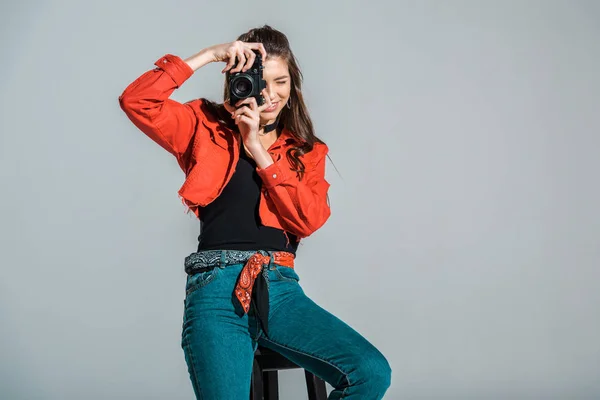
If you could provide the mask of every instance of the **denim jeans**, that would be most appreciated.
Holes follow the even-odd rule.
[[[387,360],[370,342],[341,320],[322,308],[306,296],[299,283],[299,276],[294,269],[276,264],[272,262],[265,266],[269,291],[269,337],[264,334],[252,309],[245,314],[232,291],[244,264],[220,265],[209,271],[188,275],[184,305],[183,328],[181,342],[196,398],[206,400],[237,400],[249,398],[254,353],[258,345],[272,349],[329,383],[334,389],[327,399],[381,400],[391,383],[391,368]]]

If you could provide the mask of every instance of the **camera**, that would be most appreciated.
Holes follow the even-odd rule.
[[[263,72],[262,57],[259,51],[253,50],[256,55],[254,62],[251,68],[244,72],[237,72],[232,74],[228,74],[229,92],[229,102],[233,107],[240,100],[252,97],[256,99],[257,105],[261,106],[264,102],[261,92],[266,88],[266,82],[263,78]],[[236,57],[235,67],[240,62]]]

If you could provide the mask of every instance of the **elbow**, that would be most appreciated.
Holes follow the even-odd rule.
[[[125,92],[119,96],[118,99],[120,108],[128,115],[131,115],[134,111],[136,107],[135,108],[135,103],[131,97]]]
[[[137,112],[145,108],[144,104],[145,102],[141,97],[129,92],[130,91],[126,90],[118,97],[119,104],[121,109],[127,113],[132,113]]]
[[[301,238],[305,238],[311,235],[323,226],[327,221],[331,215],[331,211],[329,207],[324,207],[321,212],[317,213],[315,217],[305,219],[302,224],[298,224],[295,234]]]
[[[138,96],[131,94],[125,93],[118,97],[120,109],[133,121],[145,122],[152,119],[156,112],[160,110],[160,104],[153,104],[152,102]]]
[[[118,98],[120,108],[128,115],[132,115],[152,112],[156,108],[160,108],[161,102],[149,95],[148,91],[142,86],[134,82],[125,89]]]

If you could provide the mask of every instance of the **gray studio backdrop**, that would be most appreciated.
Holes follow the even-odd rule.
[[[327,169],[333,213],[327,224],[300,247],[297,268],[307,295],[362,333],[388,357],[393,369],[392,385],[385,399],[600,399],[600,271],[599,171],[600,167],[600,3],[592,1],[354,1],[337,2],[239,1],[84,1],[2,2],[0,13],[2,56],[0,79],[1,262],[0,279],[0,399],[192,399],[193,395],[180,344],[185,278],[182,259],[195,249],[200,224],[185,211],[176,193],[184,178],[173,158],[134,127],[119,108],[117,98],[127,85],[167,52],[187,57],[210,45],[230,41],[249,28],[267,23],[287,33],[305,74],[305,94],[318,134],[330,145],[333,162]],[[173,97],[182,102],[199,96],[220,99],[223,65],[212,64],[198,71]],[[281,372],[282,399],[306,399],[301,370]]]

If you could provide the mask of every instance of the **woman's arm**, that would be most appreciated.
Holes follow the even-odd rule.
[[[169,99],[174,90],[181,86],[196,70],[211,62],[225,61],[227,65],[223,71],[237,72],[251,67],[254,59],[253,49],[259,50],[266,59],[266,53],[263,45],[259,43],[245,43],[238,41],[227,43],[211,46],[184,60],[177,56],[167,54],[155,62],[156,68],[145,73],[132,82],[119,97],[120,106],[133,123],[147,135],[164,148],[178,158],[187,150],[198,124],[198,115],[189,103],[183,104]],[[239,65],[233,66],[237,58]]]
[[[180,103],[169,98],[175,89],[181,86],[196,70],[210,61],[210,53],[204,50],[184,61],[177,56],[167,54],[155,62],[156,68],[146,72],[129,85],[119,97],[119,102],[122,109],[133,123],[150,138],[178,158],[185,152],[195,131],[198,121],[198,117],[190,105]]]

